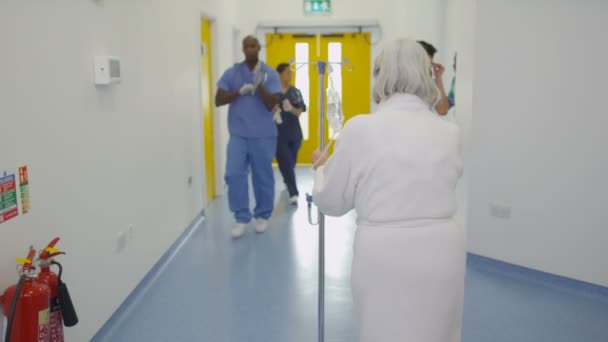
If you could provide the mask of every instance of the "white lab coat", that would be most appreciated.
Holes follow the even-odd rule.
[[[342,130],[331,158],[315,172],[314,202],[326,216],[342,216],[354,208],[357,214],[357,231],[355,239],[351,281],[358,319],[359,342],[460,342],[464,286],[465,256],[464,230],[455,222],[456,204],[455,190],[463,168],[460,150],[460,135],[457,126],[432,113],[422,99],[412,95],[396,94],[379,105],[375,113],[353,117]]]

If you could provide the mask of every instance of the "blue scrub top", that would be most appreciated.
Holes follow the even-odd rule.
[[[246,138],[269,138],[278,136],[276,126],[272,118],[272,113],[266,107],[263,102],[260,94],[256,91],[253,95],[248,94],[239,96],[229,104],[228,122],[229,134]],[[254,72],[250,70],[246,63],[242,62],[237,64],[225,71],[217,84],[218,88],[228,92],[233,92],[239,90],[245,83],[253,83],[254,76]],[[264,81],[263,85],[268,92],[277,95],[281,93],[281,86],[278,73],[267,65],[263,64],[261,69],[262,77]]]
[[[303,100],[301,92],[295,87],[291,86],[286,92],[280,95],[279,104],[281,108],[281,113],[282,123],[278,125],[278,141],[301,141],[303,137],[301,126],[298,117],[291,113],[283,110],[283,100],[288,99],[293,106],[302,109],[305,113],[306,109],[306,105]]]

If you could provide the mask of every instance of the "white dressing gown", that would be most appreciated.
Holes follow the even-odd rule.
[[[315,172],[314,203],[328,216],[342,216],[354,208],[357,213],[357,232],[355,238],[351,281],[354,299],[357,309],[359,342],[460,342],[464,290],[465,252],[464,229],[455,222],[456,204],[455,190],[463,168],[460,150],[460,134],[457,126],[432,113],[421,99],[412,95],[396,94],[380,104],[376,113],[353,117],[342,130],[331,158]]]

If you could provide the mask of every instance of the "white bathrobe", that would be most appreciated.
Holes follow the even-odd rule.
[[[355,208],[358,217],[351,278],[354,299],[357,309],[359,342],[460,342],[464,285],[465,259],[464,231],[455,220],[456,206],[455,189],[462,172],[460,136],[458,127],[433,113],[421,99],[413,95],[397,94],[380,104],[376,113],[353,117],[342,130],[331,158],[315,172],[314,202],[325,215],[340,216]]]

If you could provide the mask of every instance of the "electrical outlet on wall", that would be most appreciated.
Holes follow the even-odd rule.
[[[495,218],[507,220],[511,218],[511,207],[506,206],[493,203],[491,204],[490,205],[490,215]]]

